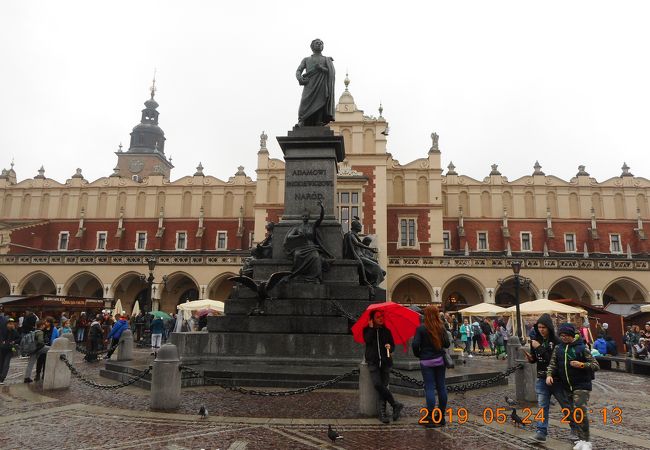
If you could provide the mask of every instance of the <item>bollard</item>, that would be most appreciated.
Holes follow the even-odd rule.
[[[516,396],[516,400],[522,402],[536,402],[537,399],[535,385],[537,379],[536,370],[536,364],[529,363],[525,357],[524,351],[525,349],[520,343],[518,336],[513,336],[509,338],[508,347],[508,366],[509,368],[520,363],[524,365],[523,370],[518,370],[513,374],[514,378]]]
[[[133,348],[133,338],[132,331],[129,329],[123,331],[120,337],[118,347],[116,350],[117,354],[117,361],[128,361],[132,360]]]
[[[73,351],[70,347],[69,340],[65,337],[58,337],[53,343],[47,354],[45,367],[44,371],[43,390],[47,390],[66,389],[70,387],[71,379],[71,374],[70,370],[60,358],[63,353],[71,363],[73,358]]]
[[[59,337],[62,337],[67,338],[70,342],[70,348],[71,350],[75,350],[76,346],[76,344],[74,336],[72,333],[64,333]]]
[[[378,394],[371,379],[368,365],[364,360],[359,365],[359,412],[363,415],[373,417],[377,417],[378,414],[377,407]]]
[[[181,387],[181,380],[180,361],[177,348],[174,344],[164,344],[160,349],[156,358],[153,363],[153,367],[151,383],[150,408],[156,410],[174,410],[178,408],[180,403]]]

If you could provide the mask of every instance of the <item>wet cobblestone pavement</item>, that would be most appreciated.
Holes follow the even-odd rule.
[[[226,391],[216,387],[184,388],[181,406],[176,413],[162,413],[149,410],[149,392],[134,386],[112,391],[97,390],[74,379],[70,390],[43,392],[40,383],[28,385],[21,383],[26,360],[13,360],[6,386],[0,387],[0,449],[167,449],[171,450],[198,449],[305,449],[316,448],[361,449],[427,449],[431,448],[514,449],[540,448],[571,449],[573,444],[568,438],[568,426],[559,423],[561,416],[558,405],[551,407],[550,439],[543,445],[531,442],[533,428],[518,429],[509,424],[485,424],[481,415],[485,408],[505,407],[504,395],[514,397],[514,385],[498,386],[449,396],[449,408],[467,408],[470,420],[463,424],[452,423],[442,429],[428,430],[417,424],[423,399],[405,396],[397,396],[406,406],[402,419],[389,425],[357,415],[358,399],[356,391],[326,390],[288,397],[257,397]],[[594,449],[650,449],[650,414],[650,377],[607,371],[599,371],[590,400],[592,444]],[[105,384],[116,383],[98,376],[100,364],[88,365],[78,353],[73,364],[87,376]],[[604,407],[623,409],[623,422],[619,425],[604,425],[599,410]],[[331,424],[345,437],[333,445],[326,436],[327,424]],[[206,405],[210,413],[209,419],[200,420],[197,413],[200,405]],[[495,361],[493,370],[505,370],[505,363]],[[516,408],[530,407],[536,411],[534,404],[520,404]],[[147,354],[138,350],[140,358]]]

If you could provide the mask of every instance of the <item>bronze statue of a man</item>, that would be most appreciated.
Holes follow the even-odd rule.
[[[299,110],[297,127],[308,126],[323,126],[334,120],[335,108],[334,90],[335,84],[335,72],[331,57],[322,56],[324,45],[320,39],[316,39],[311,43],[312,55],[303,59],[296,72],[296,76],[300,85],[304,86]]]

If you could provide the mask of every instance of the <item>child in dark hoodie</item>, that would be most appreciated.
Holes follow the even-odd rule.
[[[552,355],[555,348],[560,342],[556,335],[551,316],[545,313],[541,315],[531,330],[530,354],[527,354],[527,358],[530,363],[537,364],[537,372],[536,391],[538,404],[539,408],[543,409],[544,421],[537,421],[537,430],[532,439],[542,442],[546,440],[548,432],[550,398],[552,394],[556,398],[561,408],[570,408],[570,403],[561,383],[557,382],[550,386],[546,384],[547,369]],[[576,425],[571,423],[572,428]]]
[[[588,406],[589,394],[592,389],[592,382],[593,373],[599,369],[598,363],[593,357],[581,338],[576,338],[576,330],[573,324],[565,323],[560,326],[558,331],[561,341],[553,351],[547,370],[546,384],[551,387],[556,379],[561,381],[562,386],[569,399],[571,405],[572,417],[582,418],[576,429],[579,438],[573,450],[591,450],[592,446],[589,440],[589,429]],[[574,414],[577,409],[582,410],[582,414]]]

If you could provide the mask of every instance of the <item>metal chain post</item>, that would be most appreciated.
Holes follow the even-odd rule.
[[[119,384],[111,385],[106,385],[97,383],[94,381],[87,378],[77,370],[67,358],[63,353],[60,358],[66,365],[74,376],[82,382],[90,386],[98,389],[107,390],[111,390],[120,388],[128,386],[142,379],[150,373],[152,369],[152,366],[150,366],[135,377],[125,382]]]

